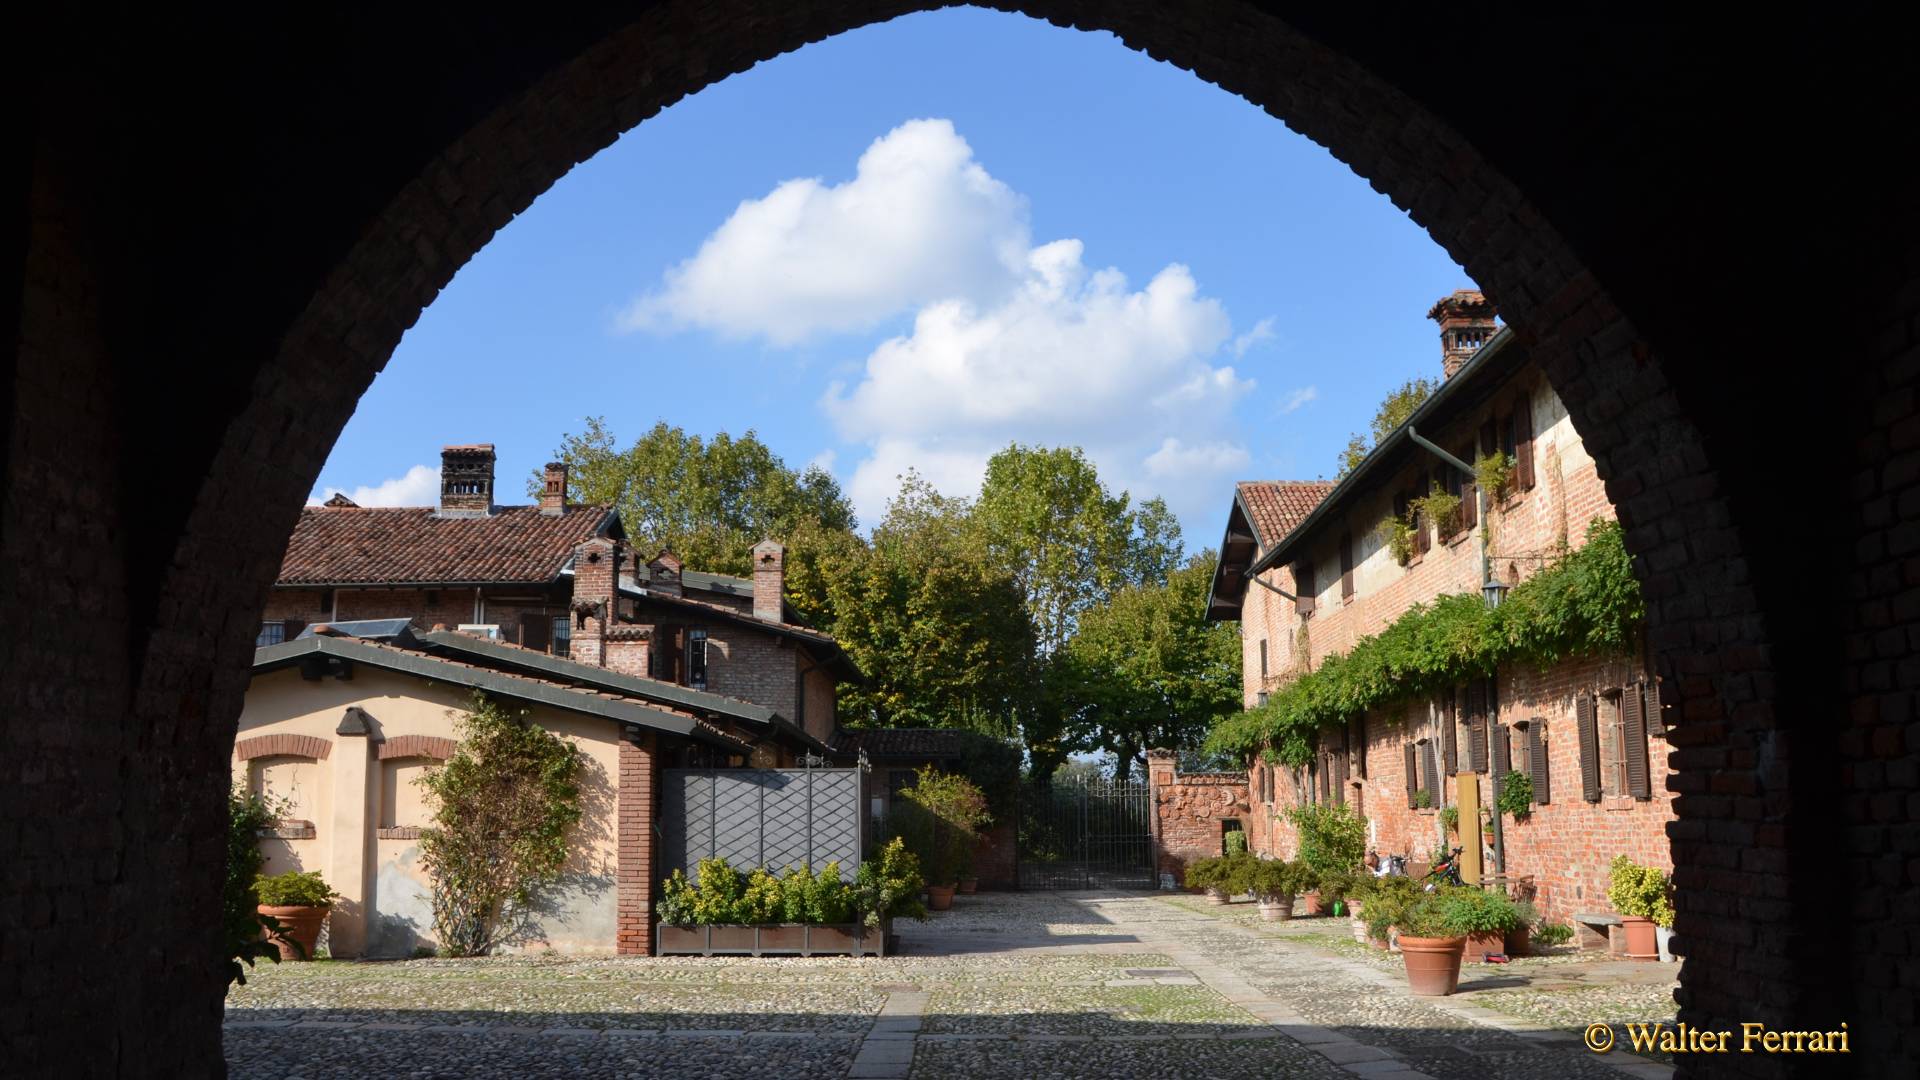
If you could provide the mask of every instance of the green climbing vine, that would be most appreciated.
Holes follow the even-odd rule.
[[[1318,667],[1273,692],[1265,704],[1224,719],[1208,734],[1205,750],[1245,758],[1269,747],[1287,764],[1304,765],[1312,758],[1315,732],[1373,708],[1454,687],[1470,678],[1490,676],[1502,664],[1529,663],[1542,667],[1579,655],[1619,655],[1630,651],[1645,608],[1618,523],[1596,520],[1588,526],[1586,543],[1512,589],[1502,606],[1490,610],[1477,593],[1449,594],[1410,608],[1380,633],[1362,639],[1343,655],[1327,656]]]

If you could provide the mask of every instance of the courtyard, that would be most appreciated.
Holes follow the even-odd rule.
[[[1252,903],[1216,907],[1187,894],[1027,892],[965,896],[927,923],[901,923],[902,953],[883,959],[564,958],[529,955],[480,959],[263,965],[229,994],[224,1039],[230,1076],[247,1078],[542,1076],[1027,1078],[1044,1076],[1158,1078],[1347,1077],[1664,1077],[1670,1067],[1622,1053],[1591,1054],[1580,1034],[1591,1023],[1672,1022],[1675,965],[1625,963],[1568,950],[1498,966],[1466,965],[1459,994],[1439,1000],[1408,995],[1399,957],[1357,945],[1340,917],[1261,923]]]

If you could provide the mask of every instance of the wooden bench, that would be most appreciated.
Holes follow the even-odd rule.
[[[1625,943],[1621,919],[1618,915],[1607,913],[1578,913],[1572,916],[1575,926],[1578,946],[1583,949],[1606,947],[1610,955],[1620,956],[1625,954]]]

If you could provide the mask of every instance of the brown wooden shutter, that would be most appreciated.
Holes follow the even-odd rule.
[[[1661,694],[1661,682],[1657,677],[1643,683],[1645,697],[1647,730],[1652,735],[1664,736],[1666,732]]]
[[[1354,559],[1353,540],[1351,534],[1343,534],[1340,541],[1341,555],[1341,593],[1343,600],[1350,599],[1354,596]]]
[[[1583,789],[1583,798],[1590,803],[1599,802],[1601,797],[1601,782],[1598,753],[1598,739],[1595,704],[1592,693],[1580,693],[1576,703],[1576,716]]]
[[[1469,759],[1471,771],[1484,772],[1488,767],[1488,726],[1489,720],[1484,683],[1477,679],[1469,682],[1466,687],[1467,719],[1469,730]]]
[[[1450,691],[1444,696],[1440,716],[1442,735],[1441,743],[1445,776],[1452,777],[1458,770],[1457,726],[1453,696]]]
[[[543,614],[522,614],[520,621],[520,645],[529,649],[545,652],[549,650],[551,617]]]
[[[1349,721],[1349,755],[1352,767],[1352,774],[1364,780],[1367,776],[1366,745],[1366,730],[1365,719],[1363,715]]]
[[[1477,524],[1476,483],[1473,479],[1463,479],[1460,489],[1460,497],[1459,520],[1461,524],[1461,531],[1471,530]]]
[[[1411,743],[1403,744],[1404,754],[1404,775],[1408,808],[1416,807],[1415,796],[1418,789],[1418,775],[1416,765],[1415,746]]]
[[[1622,693],[1623,724],[1628,793],[1634,798],[1644,800],[1651,799],[1647,732],[1640,685],[1630,683]]]
[[[1430,804],[1436,808],[1444,803],[1444,791],[1438,773],[1436,757],[1433,746],[1430,741],[1422,740],[1420,747],[1420,754],[1425,772],[1427,788],[1430,792]]]
[[[1303,561],[1294,565],[1294,576],[1296,591],[1295,609],[1298,614],[1309,614],[1314,611],[1315,603],[1314,597],[1317,591],[1314,580],[1313,566],[1310,561]]]
[[[1516,487],[1522,491],[1530,490],[1535,486],[1531,399],[1529,395],[1524,395],[1517,405],[1513,420],[1515,436],[1515,457],[1514,474]]]
[[[1534,716],[1527,725],[1528,766],[1533,788],[1532,800],[1535,805],[1548,805],[1551,801],[1546,720]]]
[[[1493,719],[1489,719],[1488,727],[1491,746],[1490,765],[1490,774],[1498,787],[1498,780],[1510,771],[1509,733],[1507,728]]]

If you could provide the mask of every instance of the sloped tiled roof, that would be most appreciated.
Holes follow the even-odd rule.
[[[605,506],[569,506],[560,514],[543,514],[537,506],[500,507],[487,517],[440,517],[433,508],[377,508],[321,506],[304,508],[292,536],[276,583],[282,585],[317,585],[543,583],[554,581],[578,544],[605,531],[614,518]]]
[[[1250,523],[1256,531],[1256,539],[1261,549],[1270,547],[1305,519],[1332,490],[1335,483],[1328,481],[1244,481],[1237,484],[1238,494],[1252,519]]]

